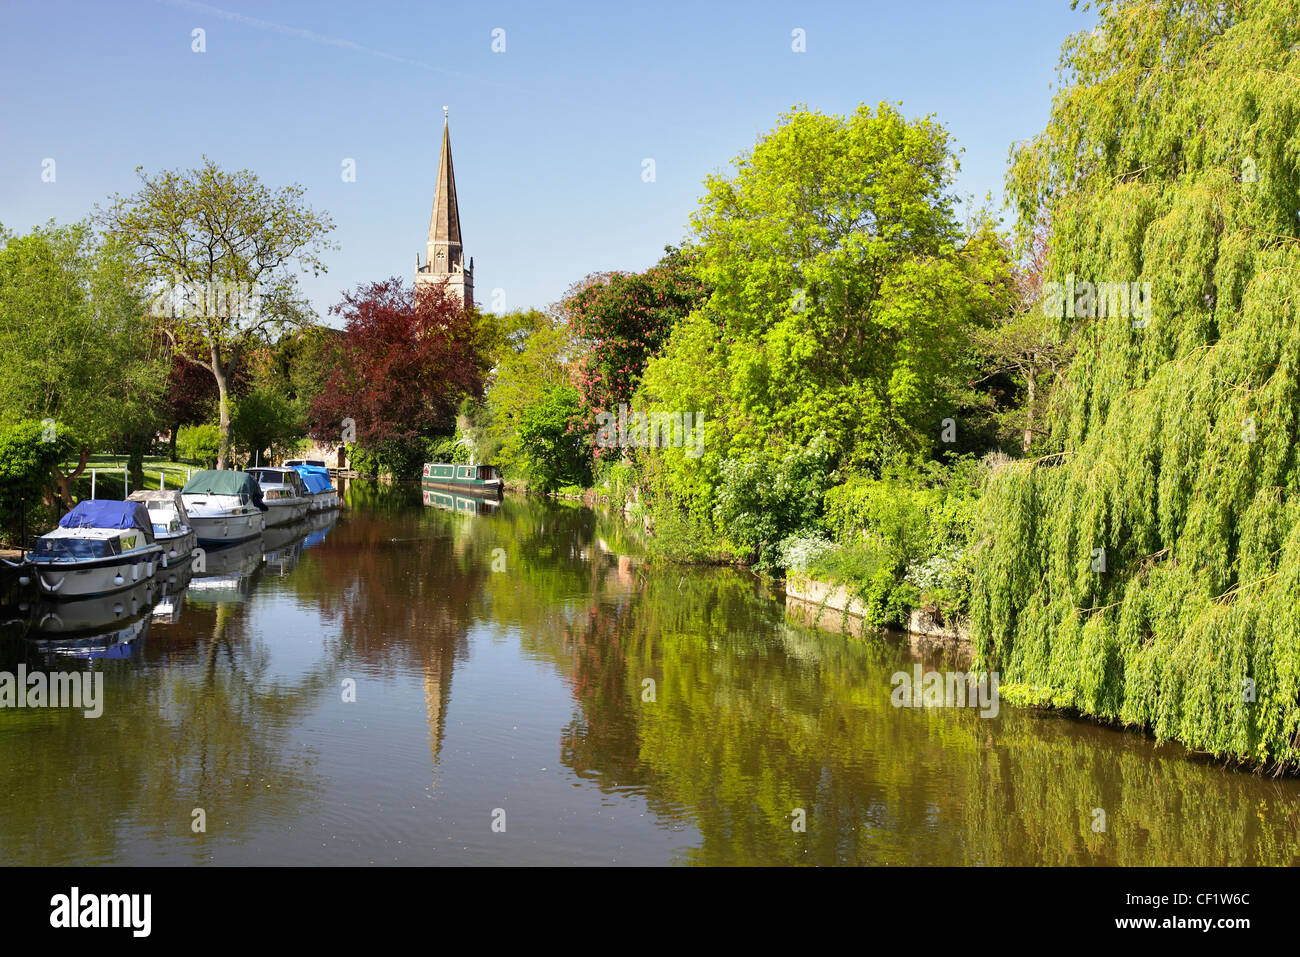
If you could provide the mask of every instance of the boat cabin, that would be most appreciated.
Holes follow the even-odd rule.
[[[434,463],[424,465],[423,479],[460,483],[481,483],[498,482],[502,479],[499,471],[495,465],[478,465]]]
[[[129,500],[145,504],[155,535],[174,535],[189,527],[190,522],[179,490],[139,490],[130,494]]]
[[[287,468],[261,467],[247,470],[248,474],[256,480],[262,491],[264,501],[276,501],[280,499],[304,497],[307,493],[301,477],[295,469]]]
[[[150,543],[136,530],[127,530],[84,528],[64,528],[60,527],[38,538],[36,545],[29,554],[30,560],[43,562],[58,561],[80,561],[105,558],[128,553]]]

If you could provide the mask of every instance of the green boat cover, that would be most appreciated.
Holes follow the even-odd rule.
[[[245,496],[262,511],[266,511],[260,487],[254,477],[247,472],[228,470],[204,470],[193,474],[182,490],[182,494],[200,494]]]

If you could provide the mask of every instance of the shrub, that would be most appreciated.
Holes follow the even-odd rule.
[[[446,463],[463,464],[470,462],[471,450],[467,444],[460,440],[459,436],[426,439],[424,443],[425,453],[425,461]]]
[[[963,613],[969,605],[971,580],[969,547],[986,468],[968,456],[945,466],[931,461],[918,466],[898,464],[878,478],[859,475],[829,491],[825,496],[827,523],[833,531],[840,549],[817,556],[809,573],[847,585],[861,597],[875,617],[871,624],[901,623],[907,608],[928,604]]]
[[[427,459],[428,447],[424,438],[411,439],[390,439],[372,447],[364,447],[354,444],[348,446],[348,460],[352,468],[363,475],[376,477],[389,476],[395,479],[416,479],[421,472],[423,464]]]
[[[50,518],[43,503],[43,494],[53,486],[53,471],[75,447],[74,440],[64,431],[58,432],[54,441],[47,441],[48,434],[40,421],[25,420],[0,430],[0,527],[8,541],[18,542],[25,517],[30,527]]]
[[[843,585],[865,604],[864,621],[871,627],[904,624],[908,611],[921,603],[919,590],[905,578],[905,567],[896,556],[868,541],[826,550],[811,560],[807,572],[813,578]]]
[[[607,458],[598,463],[594,480],[594,484],[605,492],[610,507],[620,509],[636,500],[635,495],[637,484],[637,469],[626,461]]]
[[[807,571],[810,565],[825,554],[835,548],[834,542],[819,534],[796,533],[782,540],[776,548],[777,564],[788,571]]]
[[[818,435],[807,447],[790,450],[779,457],[767,451],[755,452],[725,460],[722,465],[714,517],[715,522],[746,558],[756,558],[757,568],[768,569],[779,566],[776,544],[791,534],[821,529],[821,504],[824,493],[835,477],[831,467],[830,443],[824,435]]]
[[[181,426],[177,435],[177,453],[183,460],[197,463],[206,468],[214,467],[219,453],[220,443],[220,431],[218,425],[209,423]]]

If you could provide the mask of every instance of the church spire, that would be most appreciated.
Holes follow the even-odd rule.
[[[431,255],[435,244],[455,246],[456,262],[460,260],[461,235],[452,158],[450,147],[447,108],[444,106],[444,124],[437,180],[428,237]]]
[[[467,270],[464,263],[458,205],[449,135],[448,108],[444,106],[444,124],[436,185],[427,241],[427,256],[425,265],[417,270],[417,281],[447,281],[448,289],[460,295],[462,302],[472,303],[472,268]]]

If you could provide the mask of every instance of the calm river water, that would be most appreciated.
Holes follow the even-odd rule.
[[[418,490],[354,483],[344,513],[209,557],[206,572],[168,594],[122,593],[106,604],[0,608],[2,669],[99,670],[105,674],[102,717],[64,709],[0,709],[0,864],[1292,864],[1300,860],[1300,782],[1235,773],[1136,735],[1004,705],[996,719],[966,709],[893,708],[890,677],[914,661],[895,640],[843,638],[797,625],[759,581],[743,572],[646,565],[622,521],[585,509],[510,498],[489,514],[421,506]],[[54,656],[38,637],[82,643]],[[807,830],[795,829],[795,809],[803,809]]]

